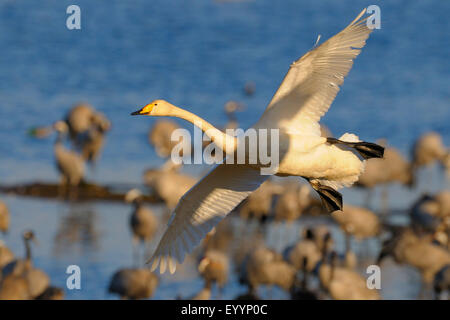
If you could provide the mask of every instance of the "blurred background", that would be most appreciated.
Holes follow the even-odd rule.
[[[22,231],[32,229],[39,245],[32,244],[34,266],[45,271],[53,286],[63,288],[66,299],[109,299],[118,297],[108,291],[109,284],[116,270],[138,266],[133,256],[132,232],[129,226],[130,213],[139,205],[99,198],[80,202],[81,195],[36,197],[22,196],[30,192],[12,188],[38,182],[48,185],[60,183],[60,173],[55,166],[54,145],[57,135],[51,126],[57,121],[66,119],[71,108],[81,102],[88,103],[108,122],[101,151],[95,163],[86,165],[84,180],[91,185],[106,186],[117,195],[125,195],[128,190],[137,188],[148,197],[145,207],[150,209],[161,225],[151,238],[150,249],[159,241],[170,205],[152,181],[143,179],[144,170],[160,168],[166,161],[149,142],[148,135],[157,120],[146,117],[132,117],[128,115],[156,98],[162,98],[191,111],[215,125],[224,127],[230,119],[237,121],[239,127],[247,128],[256,122],[280,84],[291,63],[312,48],[319,33],[323,42],[349,24],[364,7],[375,4],[381,7],[381,29],[374,30],[329,111],[321,121],[336,138],[347,132],[355,132],[365,141],[383,141],[396,149],[410,165],[414,160],[412,149],[418,138],[433,131],[446,151],[450,145],[449,38],[449,1],[347,1],[255,0],[229,1],[199,0],[195,1],[153,0],[99,2],[83,0],[75,1],[81,9],[81,30],[68,30],[66,9],[74,1],[17,1],[5,0],[0,3],[0,170],[1,201],[9,208],[10,222],[8,233],[0,236],[3,243],[19,258],[25,254]],[[444,155],[426,165],[414,167],[415,186],[410,189],[404,181],[375,186],[368,202],[367,190],[356,187],[342,190],[345,204],[369,208],[383,224],[412,228],[412,213],[425,193],[433,200],[435,195],[448,189]],[[235,231],[247,224],[252,227],[252,237],[289,259],[288,249],[310,230],[319,225],[329,229],[336,252],[345,252],[345,236],[352,233],[331,217],[320,213],[308,202],[308,211],[297,210],[295,219],[275,219],[262,222],[239,218],[239,210],[223,221]],[[382,265],[381,297],[387,299],[405,299],[432,298],[432,293],[423,290],[423,271],[411,262],[401,264],[387,258]],[[157,299],[188,298],[199,292],[206,284],[199,265],[208,250],[200,249],[173,275],[162,275],[151,297]],[[229,251],[254,241],[249,239],[232,240],[226,251],[230,266],[223,290],[212,289],[212,298],[232,299],[248,291],[248,283],[240,271],[245,259]],[[359,261],[355,269],[365,277],[365,266],[374,263],[384,240],[393,234],[388,226],[383,235],[369,236],[361,242],[350,239]],[[81,266],[82,290],[67,290],[65,269],[72,264]],[[275,285],[264,284],[256,293],[262,298],[287,299],[290,291]],[[175,172],[198,179],[208,170],[208,166],[188,165]],[[277,179],[274,183],[283,187],[283,193],[275,195],[269,215],[275,214],[278,200],[288,191],[298,188]],[[224,110],[224,105],[233,100],[241,107],[231,118]],[[428,235],[435,235],[437,226],[446,219],[432,212],[433,226]],[[36,128],[50,126],[42,139],[37,139]],[[311,290],[319,290],[315,273],[311,272]],[[173,119],[177,125],[192,130],[192,126]],[[448,251],[448,240],[443,244],[431,244]],[[69,141],[63,140],[66,150],[75,149]],[[388,195],[388,206],[383,197],[383,193]]]

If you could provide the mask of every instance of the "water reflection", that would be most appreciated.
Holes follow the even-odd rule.
[[[58,226],[54,237],[53,248],[53,252],[55,256],[67,255],[71,255],[76,252],[78,254],[84,254],[96,251],[100,249],[99,242],[100,233],[97,228],[98,218],[94,208],[88,204],[69,204],[60,214]]]

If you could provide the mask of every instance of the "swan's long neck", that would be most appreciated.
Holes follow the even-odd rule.
[[[237,147],[237,138],[226,134],[220,130],[216,128],[211,124],[198,116],[190,112],[172,105],[169,112],[171,114],[166,114],[166,116],[171,116],[180,118],[190,122],[196,126],[200,129],[221,149],[229,153],[234,151]]]

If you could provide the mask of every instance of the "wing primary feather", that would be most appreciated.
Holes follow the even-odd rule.
[[[365,44],[368,37],[373,30],[368,27],[366,22],[369,17],[362,17],[367,12],[364,8],[350,24],[338,33],[321,44],[315,47],[292,64],[282,83],[276,92],[262,116],[261,122],[269,121],[289,131],[294,131],[304,134],[320,135],[320,129],[319,120],[328,110],[344,81],[344,77],[348,74],[353,65],[353,61],[360,53]]]
[[[182,245],[180,237],[177,237],[175,244],[175,253],[176,259],[177,259],[179,263],[181,263],[183,262],[181,254],[182,249]]]
[[[188,252],[189,250],[189,246],[186,240],[185,239],[186,235],[185,237],[184,231],[179,237],[179,239],[181,239],[182,244],[182,248],[183,250],[181,251]]]
[[[263,182],[269,177],[262,176],[258,170],[242,165],[234,165],[220,164],[213,169],[181,198],[174,211],[175,215],[172,219],[159,244],[156,251],[151,259],[153,270],[159,266],[160,274],[168,270],[172,273],[176,270],[177,262],[182,263],[186,254],[192,251],[215,225]]]
[[[166,266],[167,256],[163,255],[165,256],[161,256],[160,263],[160,274],[161,274],[165,273],[166,269]]]
[[[315,48],[318,44],[320,40],[321,36],[320,34],[319,34],[314,45]]]
[[[354,24],[365,14],[366,10],[366,8],[364,8],[360,13],[350,24],[350,26]]]
[[[173,257],[172,248],[171,248],[169,252],[168,261],[168,265],[170,274],[173,274],[176,270],[176,263]]]
[[[160,258],[159,255],[157,255],[153,257],[152,260],[149,261],[149,263],[153,261],[153,262],[151,266],[151,270],[152,272],[156,270],[158,266]]]

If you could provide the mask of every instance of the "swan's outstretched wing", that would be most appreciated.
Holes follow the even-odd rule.
[[[347,75],[353,64],[353,60],[360,52],[372,30],[368,28],[366,22],[367,18],[362,18],[365,12],[365,8],[353,22],[340,32],[319,46],[311,50],[298,60],[292,64],[281,85],[273,97],[262,117],[272,123],[276,123],[283,128],[309,134],[320,135],[319,119],[326,113],[344,81],[344,77]]]
[[[191,252],[214,226],[251,193],[259,187],[269,176],[260,174],[260,170],[254,169],[244,165],[220,164],[212,170],[186,193],[180,200],[164,234],[154,254],[150,260],[152,271],[160,265],[160,272],[164,273],[167,265],[171,273],[175,272],[176,266],[176,259],[180,264],[184,259],[185,254]]]

